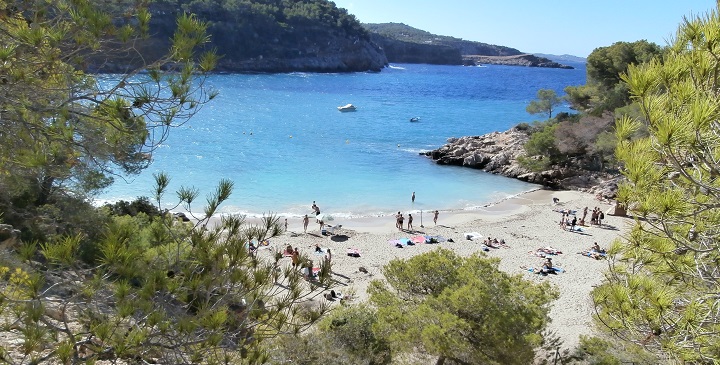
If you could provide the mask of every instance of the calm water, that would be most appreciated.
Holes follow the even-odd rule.
[[[155,153],[153,165],[138,176],[129,177],[127,182],[120,180],[98,198],[102,200],[132,199],[152,195],[153,173],[163,171],[171,175],[171,192],[183,185],[199,188],[203,195],[211,192],[222,177],[235,181],[235,191],[222,212],[239,212],[255,215],[269,212],[295,216],[309,213],[314,200],[324,212],[340,216],[378,215],[397,211],[472,208],[532,189],[537,186],[467,168],[439,166],[417,153],[440,147],[450,138],[505,130],[519,123],[544,118],[527,114],[525,108],[540,88],[552,88],[561,96],[565,86],[585,84],[585,69],[566,70],[500,66],[474,67],[400,64],[376,73],[336,74],[220,75],[212,76],[210,82],[221,94],[187,124],[172,131],[168,141]],[[357,112],[341,113],[335,107],[349,103],[357,105]],[[413,190],[417,197],[414,205],[409,201]],[[409,123],[410,117],[420,117],[419,123]]]

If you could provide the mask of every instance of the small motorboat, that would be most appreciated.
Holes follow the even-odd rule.
[[[357,108],[353,105],[352,104],[348,104],[346,105],[337,107],[337,109],[341,112],[351,112],[356,111]]]
[[[411,119],[410,117],[410,122],[417,122],[421,119],[418,117],[412,117]]]

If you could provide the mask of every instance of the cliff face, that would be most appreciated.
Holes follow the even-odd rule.
[[[343,38],[328,39],[321,48],[317,46],[317,42],[307,45],[299,44],[294,46],[291,53],[285,57],[281,57],[275,54],[266,55],[258,55],[254,57],[226,57],[219,62],[217,70],[229,72],[266,72],[270,73],[283,72],[344,72],[367,71],[379,71],[388,64],[388,60],[380,48],[368,41]]]
[[[540,172],[533,172],[519,165],[518,158],[525,155],[524,145],[530,139],[526,131],[514,128],[504,132],[495,132],[479,136],[470,136],[458,138],[450,138],[447,144],[435,150],[423,153],[439,164],[460,166],[482,170],[487,172],[542,185],[546,187],[560,189],[576,189],[600,194],[605,198],[613,198],[616,192],[619,177],[590,171],[558,167]]]

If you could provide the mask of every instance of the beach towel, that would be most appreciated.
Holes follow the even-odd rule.
[[[401,239],[389,240],[388,243],[394,246],[399,248],[403,248],[409,245],[415,245],[407,238],[399,238]]]
[[[448,241],[449,240],[442,236],[428,236],[430,235],[426,236],[425,235],[426,241],[424,242],[429,243],[439,243]]]
[[[483,237],[480,233],[476,232],[470,232],[468,233],[464,233],[465,238],[469,240],[478,240],[483,239]]]
[[[421,243],[425,243],[428,241],[426,237],[427,236],[412,236],[410,239],[411,242],[419,244]]]
[[[489,247],[487,245],[483,244],[482,243],[481,248],[482,250],[487,252],[488,250],[489,252]]]
[[[360,250],[356,248],[348,248],[347,251],[347,255],[353,257],[360,257],[361,255]]]

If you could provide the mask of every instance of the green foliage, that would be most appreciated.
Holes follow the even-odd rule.
[[[354,16],[330,1],[322,0],[290,1],[284,0],[167,0],[159,2],[154,13],[159,19],[151,24],[157,33],[154,37],[160,42],[169,35],[172,29],[167,18],[186,12],[191,13],[209,24],[208,31],[212,38],[212,44],[225,58],[235,62],[250,60],[260,57],[264,59],[310,57],[329,51],[330,46],[328,42],[335,43],[339,39],[348,40],[369,39],[368,33],[360,24]],[[146,52],[154,52],[151,48]]]
[[[605,283],[593,291],[600,321],[620,337],[639,344],[659,354],[665,354],[686,363],[713,363],[720,359],[720,342],[715,334],[720,330],[720,317],[717,311],[719,286],[717,281],[720,258],[718,243],[720,220],[720,191],[717,159],[720,154],[717,121],[720,117],[720,100],[717,95],[720,60],[715,44],[720,40],[720,18],[716,11],[703,16],[686,20],[679,28],[675,42],[669,47],[662,60],[654,60],[646,64],[628,66],[626,81],[633,96],[640,106],[644,118],[638,120],[626,114],[616,122],[617,154],[629,183],[620,187],[618,198],[638,219],[623,241],[612,245],[612,272]],[[644,125],[648,132],[646,136],[638,138]]]
[[[592,337],[581,335],[579,344],[571,355],[564,359],[562,363],[567,364],[609,365],[633,364],[642,365],[652,365],[661,363],[660,359],[644,350],[639,346],[633,344],[623,343],[615,339],[605,339],[598,337]]]
[[[138,197],[135,201],[129,202],[122,200],[112,204],[108,203],[103,207],[109,210],[110,214],[118,216],[126,215],[133,216],[137,216],[140,212],[152,218],[160,215],[160,210],[150,202],[149,198],[145,197]]]
[[[498,260],[485,258],[477,255],[466,258],[461,257],[448,250],[439,249],[405,260],[392,260],[383,270],[388,283],[373,281],[369,287],[370,301],[379,308],[375,334],[389,340],[393,349],[399,352],[418,351],[437,356],[439,363],[446,360],[464,363],[530,364],[534,356],[534,350],[542,341],[541,333],[548,321],[548,305],[557,295],[547,283],[536,285],[523,280],[520,276],[511,276],[497,269]]]
[[[534,172],[540,172],[548,170],[552,167],[552,162],[549,158],[544,158],[541,156],[534,156],[530,157],[524,156],[519,156],[517,159],[518,163],[524,168]]]
[[[216,363],[258,364],[267,362],[269,357],[262,345],[265,340],[283,334],[297,334],[315,323],[328,309],[326,304],[313,299],[329,286],[329,269],[321,270],[321,276],[312,286],[304,281],[300,273],[279,262],[279,258],[259,259],[249,249],[250,239],[270,239],[280,231],[277,217],[270,217],[259,226],[245,225],[243,217],[225,217],[215,225],[209,225],[211,216],[201,216],[189,230],[177,229],[173,217],[151,217],[141,213],[134,217],[127,215],[114,217],[97,245],[99,252],[97,262],[92,268],[80,261],[80,236],[66,236],[40,245],[45,263],[30,261],[22,265],[0,267],[0,315],[5,323],[12,323],[23,344],[22,354],[12,351],[4,354],[3,362],[20,363],[26,354],[37,363],[55,363],[62,361],[72,364],[91,363],[101,360],[121,362],[155,362],[179,364]],[[232,185],[224,181],[214,193],[208,194],[206,211],[214,211],[230,196]],[[151,247],[146,234],[156,222],[162,224],[169,238],[158,241]],[[161,200],[166,191],[158,186],[158,196]],[[157,181],[170,180],[161,174]]]
[[[528,156],[545,156],[552,158],[559,155],[560,153],[556,146],[555,130],[557,129],[557,124],[553,123],[544,123],[538,125],[538,130],[531,135],[529,140],[525,145],[525,150]]]
[[[91,239],[96,238],[102,219],[92,215],[83,222],[75,219],[75,215],[88,212],[84,199],[108,186],[117,174],[135,174],[149,165],[153,152],[167,137],[170,127],[182,124],[216,94],[203,85],[208,69],[199,69],[194,60],[212,58],[211,53],[201,56],[194,51],[208,40],[205,32],[207,25],[190,16],[178,19],[175,33],[167,47],[156,47],[163,55],[146,62],[140,62],[112,76],[91,75],[86,70],[121,61],[120,54],[138,59],[136,46],[145,38],[150,15],[144,2],[121,1],[111,6],[105,2],[48,0],[0,1],[0,41],[2,45],[0,69],[0,131],[0,209],[6,213],[6,220],[23,231],[24,239],[48,240],[55,234],[73,234],[81,230]]]
[[[526,108],[526,111],[531,114],[548,114],[548,119],[552,118],[553,111],[561,104],[562,100],[560,97],[558,97],[555,91],[551,89],[540,89],[537,93],[537,99],[532,101]]]
[[[643,40],[633,42],[617,42],[610,46],[597,48],[588,56],[586,65],[587,71],[587,84],[580,86],[570,86],[565,88],[566,98],[574,109],[600,116],[607,112],[613,112],[616,108],[621,108],[631,103],[630,96],[627,86],[622,82],[622,75],[626,73],[629,66],[642,64],[660,57],[664,51],[657,45]]]
[[[377,337],[372,327],[378,322],[376,311],[366,305],[361,304],[356,306],[338,307],[320,322],[314,331],[296,336],[283,336],[272,342],[270,346],[272,354],[270,363],[277,364],[282,364],[290,362],[304,364],[337,363],[352,365],[357,364],[375,365],[390,364],[392,359],[388,343],[384,339]]]
[[[620,83],[621,79],[621,75],[625,73],[630,65],[637,65],[648,62],[662,54],[662,48],[655,44],[644,40],[632,42],[617,42],[610,46],[597,48],[587,57],[587,66],[588,84],[598,84],[603,88],[607,90],[612,89]]]

